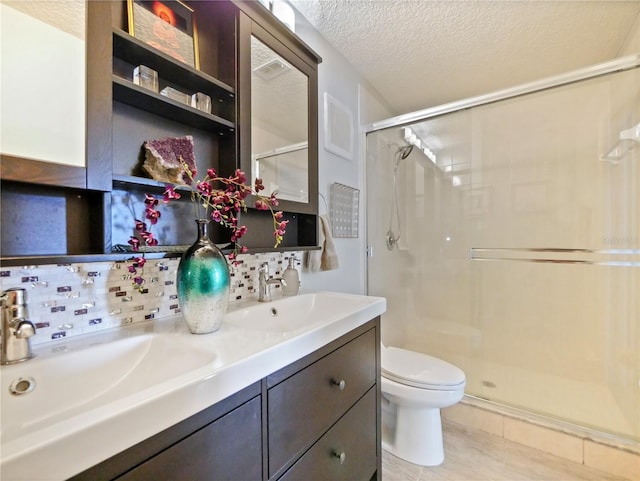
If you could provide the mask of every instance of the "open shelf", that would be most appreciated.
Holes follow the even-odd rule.
[[[150,194],[152,193],[159,194],[164,192],[169,185],[173,186],[175,190],[183,194],[189,195],[192,190],[190,186],[177,184],[172,184],[155,180],[151,178],[125,175],[113,174],[113,187],[116,189],[121,189],[126,190],[129,188],[140,190],[141,188],[148,189]]]
[[[211,96],[212,100],[225,101],[233,101],[235,94],[234,88],[202,71],[195,69],[184,63],[178,61],[130,35],[118,29],[113,30],[113,44],[114,56],[134,65],[143,64],[157,71],[160,76],[171,82],[188,87],[195,91],[201,91]]]
[[[234,123],[222,118],[196,109],[192,107],[151,91],[139,86],[128,80],[113,75],[113,96],[114,100],[181,123],[193,127],[207,131],[222,133],[232,133],[236,130]]]

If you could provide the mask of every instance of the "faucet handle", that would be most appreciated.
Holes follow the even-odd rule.
[[[35,335],[36,330],[32,322],[27,320],[23,320],[19,322],[19,323],[15,332],[15,336],[19,339],[27,339]]]
[[[265,262],[261,264],[259,268],[259,272],[264,273],[267,275],[269,274],[269,264],[266,262]]]
[[[11,288],[2,292],[1,300],[5,306],[22,306],[26,305],[26,290],[23,288]]]

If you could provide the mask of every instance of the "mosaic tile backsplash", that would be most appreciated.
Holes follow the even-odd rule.
[[[179,259],[149,259],[145,266],[146,289],[142,293],[132,288],[132,278],[126,261],[7,267],[0,268],[0,286],[3,291],[9,288],[26,288],[29,317],[36,327],[36,334],[32,339],[32,345],[134,323],[174,315],[180,312],[176,288],[176,275]],[[257,297],[258,269],[262,263],[268,262],[271,276],[280,278],[290,257],[296,256],[296,267],[300,270],[301,252],[240,254],[238,267],[230,264],[231,276],[230,304]],[[271,285],[273,295],[281,291],[281,284]]]

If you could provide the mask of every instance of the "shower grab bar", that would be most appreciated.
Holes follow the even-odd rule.
[[[640,261],[625,259],[599,259],[598,256],[633,256],[640,255],[640,249],[605,249],[601,250],[585,249],[551,248],[470,248],[469,253],[470,260],[483,261],[506,261],[559,264],[571,264],[613,266],[620,267],[640,267]],[[546,257],[538,257],[537,254],[546,254]],[[512,255],[518,251],[521,255]],[[570,256],[576,254],[576,259]],[[561,254],[556,257],[552,254]]]
[[[483,248],[473,247],[469,250],[477,252],[485,251],[489,252],[498,251],[513,251],[536,252],[574,253],[604,254],[623,255],[629,255],[640,254],[640,249],[611,249],[599,250],[575,248],[507,248],[503,247],[497,248],[490,248],[482,247]]]

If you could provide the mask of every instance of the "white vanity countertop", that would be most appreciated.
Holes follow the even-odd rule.
[[[309,354],[381,314],[387,309],[384,298],[325,292],[286,298],[268,303],[247,303],[232,306],[227,318],[245,311],[261,315],[273,308],[295,312],[296,302],[322,313],[323,319],[288,331],[253,328],[225,321],[218,332],[202,335],[190,335],[180,315],[79,337],[65,342],[47,343],[34,349],[37,358],[17,365],[1,367],[3,399],[1,410],[0,459],[0,478],[4,481],[33,480],[63,480],[79,473],[222,400],[274,372]],[[6,393],[13,378],[29,374],[29,362],[36,369],[36,359],[43,366],[73,358],[73,354],[91,349],[109,349],[111,343],[143,336],[152,337],[157,334],[173,350],[166,357],[177,365],[182,359],[176,352],[199,352],[206,360],[195,367],[163,379],[161,373],[152,373],[158,379],[139,389],[119,389],[119,394],[104,395],[104,390],[95,398],[59,413],[52,414],[47,422],[37,422],[45,416],[39,411],[23,415],[29,396],[35,393],[40,383],[36,382],[34,392],[12,399]],[[12,409],[20,410],[26,421],[12,422]],[[102,381],[93,379],[89,383],[94,388]],[[73,376],[74,366],[69,366],[69,376]],[[36,421],[29,427],[31,414]],[[341,305],[328,311],[326,306]],[[316,305],[324,304],[326,308],[316,309]],[[76,387],[82,392],[83,384]]]

